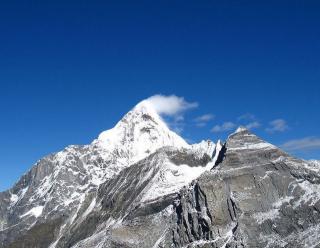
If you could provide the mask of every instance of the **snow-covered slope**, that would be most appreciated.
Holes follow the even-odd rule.
[[[0,193],[0,200],[2,204],[0,208],[0,246],[10,242],[15,239],[12,233],[18,230],[24,233],[33,226],[40,222],[59,219],[59,233],[71,226],[75,220],[81,216],[83,211],[88,208],[100,185],[118,175],[122,170],[147,157],[162,147],[174,147],[174,149],[181,149],[187,152],[192,152],[196,156],[201,157],[205,154],[211,157],[215,150],[215,144],[209,141],[204,141],[199,144],[189,145],[179,136],[170,130],[162,119],[147,101],[142,101],[130,111],[111,129],[103,132],[90,145],[78,146],[72,145],[57,153],[49,155],[38,161],[34,167],[20,179],[18,183],[8,191]],[[174,177],[168,177],[168,172],[164,181],[169,180],[176,187],[167,188],[165,193],[178,190],[184,185],[190,183],[190,178],[194,178],[203,172],[203,168],[191,168],[187,166]],[[175,171],[174,164],[168,162],[165,170]],[[60,220],[62,214],[64,218]]]
[[[94,200],[94,204],[92,208],[75,221],[70,233],[64,233],[58,239],[57,247],[89,247],[94,243],[99,243],[103,246],[109,247],[101,240],[102,230],[120,230],[121,240],[131,242],[137,246],[139,242],[139,236],[128,234],[131,232],[139,232],[139,230],[135,230],[136,225],[132,219],[139,218],[138,216],[153,215],[155,228],[160,231],[165,226],[171,222],[163,223],[164,226],[158,226],[161,221],[162,217],[169,217],[171,203],[177,196],[180,190],[189,186],[190,183],[206,171],[208,172],[213,166],[213,162],[207,154],[202,153],[202,157],[198,151],[199,150],[179,149],[172,147],[164,147],[144,159],[124,169],[116,176],[100,186],[98,194]],[[85,237],[87,239],[77,243],[73,241],[75,237],[79,241]],[[95,219],[93,226],[87,224],[93,219]],[[151,243],[157,238],[157,236],[150,237]],[[105,234],[108,243],[108,233]],[[158,213],[163,208],[164,212]],[[82,232],[85,228],[87,233]],[[99,216],[97,220],[95,216]],[[115,247],[123,247],[119,245]]]
[[[316,170],[320,171],[320,160],[309,160],[309,163],[315,168],[313,169],[318,169]]]

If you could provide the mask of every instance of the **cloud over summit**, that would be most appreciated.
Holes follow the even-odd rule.
[[[157,94],[146,99],[147,102],[156,110],[159,115],[164,115],[173,117],[174,116],[178,116],[180,115],[187,110],[192,109],[198,107],[198,103],[196,102],[190,102],[186,101],[183,97],[179,97],[175,95],[171,95],[167,96],[159,94]]]

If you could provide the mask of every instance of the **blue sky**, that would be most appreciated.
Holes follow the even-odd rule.
[[[190,108],[176,116],[171,116],[169,122],[188,140],[194,142],[204,139],[224,139],[239,124],[250,125],[255,133],[277,145],[281,145],[295,155],[305,158],[320,159],[320,108],[320,1],[144,1],[140,2],[126,1],[43,1],[1,1],[0,6],[0,106],[1,115],[0,130],[0,191],[8,188],[40,158],[49,153],[58,151],[70,144],[88,144],[102,131],[110,128],[131,108],[138,102],[155,94],[174,95],[184,98],[185,103],[196,103],[197,107]]]

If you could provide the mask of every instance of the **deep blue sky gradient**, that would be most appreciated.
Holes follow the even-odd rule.
[[[102,131],[110,128],[131,108],[141,100],[155,94],[184,96],[187,101],[199,103],[199,108],[186,113],[184,130],[182,136],[193,141],[209,138],[213,140],[227,137],[228,133],[213,133],[209,131],[214,125],[229,121],[236,122],[238,117],[246,113],[254,114],[262,126],[254,132],[278,146],[289,140],[313,136],[320,137],[320,27],[320,1],[78,1],[0,1],[0,166],[0,191],[8,188],[40,158],[49,153],[58,151],[70,144],[88,144]],[[265,129],[270,121],[280,118],[286,120],[290,129],[283,132],[266,133]],[[196,117],[210,112],[216,116],[206,127],[197,128],[192,120]],[[319,148],[307,151],[294,152],[300,157],[320,159]]]

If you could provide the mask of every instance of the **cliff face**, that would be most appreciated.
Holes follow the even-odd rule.
[[[291,157],[274,146],[263,141],[246,130],[242,130],[230,136],[225,145],[226,151],[220,164],[209,172],[205,173],[193,183],[192,189],[181,191],[175,207],[174,219],[176,220],[172,229],[173,243],[175,247],[303,247],[318,247],[320,243],[320,183],[319,168],[315,168],[306,162]],[[164,242],[170,248],[170,234]]]

